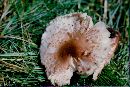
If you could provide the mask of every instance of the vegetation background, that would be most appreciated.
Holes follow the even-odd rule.
[[[3,86],[35,86],[52,85],[48,79],[47,78],[45,72],[45,67],[40,64],[39,49],[41,38],[41,36],[49,22],[57,16],[64,15],[69,13],[78,12],[82,12],[86,13],[92,17],[94,22],[95,23],[100,20],[104,20],[106,23],[108,25],[121,33],[121,36],[120,43],[116,52],[110,63],[106,66],[105,67],[101,73],[96,81],[92,81],[92,76],[81,76],[74,73],[74,75],[72,78],[70,86],[82,86],[86,85],[93,86],[126,86],[130,85],[130,83],[128,71],[128,37],[129,21],[129,19],[130,21],[128,9],[129,11],[129,0],[106,0],[107,2],[107,8],[104,8],[104,2],[103,0],[1,0],[0,3],[0,85]],[[107,15],[103,16],[104,12],[104,9],[108,10],[107,11]]]

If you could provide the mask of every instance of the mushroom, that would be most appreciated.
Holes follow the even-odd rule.
[[[73,72],[78,71],[80,75],[81,74],[89,75],[93,74],[93,79],[96,80],[98,76],[98,75],[102,70],[104,66],[108,63],[112,57],[117,46],[119,41],[119,33],[111,29],[107,29],[106,25],[102,21],[98,22],[94,25],[93,26],[92,18],[85,13],[71,13],[73,14],[68,14],[64,16],[59,16],[50,22],[42,36],[41,40],[40,53],[41,59],[41,63],[45,66],[48,79],[52,82],[53,85],[57,84],[59,86],[70,84],[70,80],[73,75]]]

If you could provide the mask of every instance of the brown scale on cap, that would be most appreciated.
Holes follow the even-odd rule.
[[[83,35],[80,34],[80,32],[77,32],[73,34],[68,33],[69,37],[69,40],[63,42],[59,47],[58,52],[57,50],[57,55],[58,61],[60,61],[62,63],[68,62],[67,61],[70,56],[74,58],[78,61],[78,58],[82,58],[80,57],[84,54],[85,48],[85,43],[86,43],[84,38]]]

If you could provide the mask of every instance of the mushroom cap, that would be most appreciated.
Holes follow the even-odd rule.
[[[89,75],[93,74],[93,79],[96,80],[99,73],[100,73],[104,66],[106,64],[109,62],[117,46],[119,40],[118,35],[117,33],[116,36],[112,38],[110,38],[111,32],[108,31],[105,24],[106,23],[100,22],[97,23],[93,26],[92,18],[85,13],[71,13],[73,14],[68,14],[64,16],[59,16],[50,22],[42,36],[41,40],[40,53],[41,59],[41,63],[45,66],[48,79],[50,79],[52,83],[52,84],[56,84],[60,86],[68,84],[70,84],[70,80],[73,75],[74,71],[78,70],[80,74],[84,74]]]

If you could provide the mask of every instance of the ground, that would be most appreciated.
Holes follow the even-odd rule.
[[[75,12],[82,12],[86,13],[92,17],[94,22],[95,23],[101,20],[105,21],[107,25],[115,30],[119,31],[121,33],[121,37],[119,45],[116,51],[114,56],[110,62],[103,70],[96,81],[92,81],[92,76],[86,77],[88,76],[82,76],[75,73],[71,80],[71,86],[78,86],[76,85],[82,86],[86,85],[93,86],[126,86],[130,85],[128,81],[128,42],[129,16],[129,11],[128,13],[129,7],[129,0],[107,0],[107,8],[105,8],[108,12],[107,11],[107,15],[103,16],[104,12],[104,4],[103,0],[4,0],[0,1],[0,36],[0,84],[6,86],[33,86],[52,85],[48,79],[47,79],[44,66],[42,66],[40,62],[39,49],[41,38],[42,33],[44,33],[45,29],[49,22],[57,16]]]

